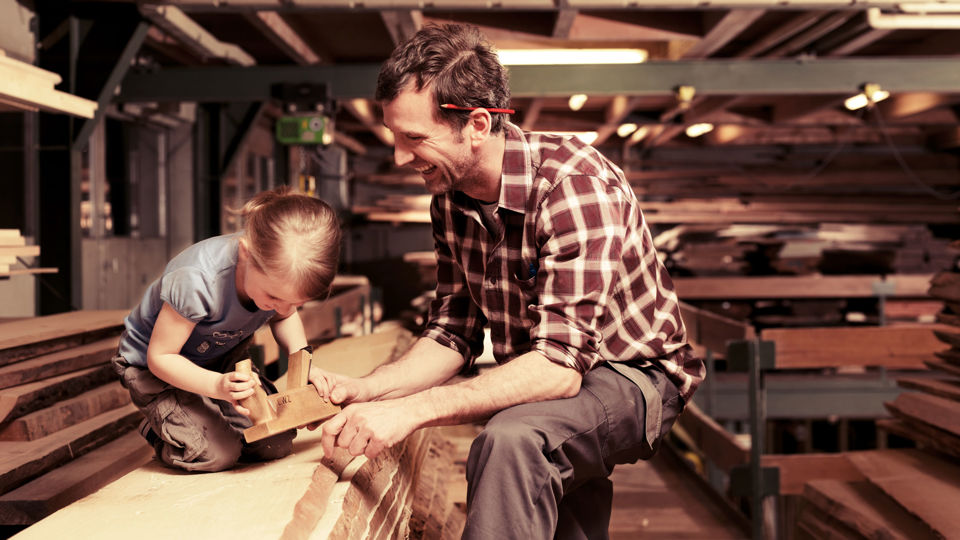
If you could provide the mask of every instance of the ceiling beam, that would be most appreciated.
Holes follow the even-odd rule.
[[[377,118],[370,100],[360,98],[345,100],[340,104],[356,118],[381,141],[384,145],[393,147],[394,143],[394,138],[393,133],[382,124]]]
[[[723,16],[718,23],[711,28],[704,37],[685,53],[684,58],[691,59],[702,59],[710,56],[735,38],[764,14],[766,10],[760,9],[733,9]]]
[[[272,43],[280,49],[298,64],[303,65],[317,64],[321,62],[321,58],[282,17],[277,11],[257,11],[245,13],[245,18],[254,26]]]
[[[850,11],[840,11],[821,20],[806,30],[797,35],[786,42],[763,55],[765,57],[774,58],[788,55],[797,52],[832,31],[840,27],[856,14],[856,12]]]
[[[423,27],[423,13],[419,10],[384,10],[379,13],[385,26],[391,37],[392,43],[396,46],[408,40],[418,31]]]
[[[540,115],[544,102],[543,98],[534,98],[531,102],[529,106],[524,112],[523,120],[521,126],[520,126],[522,130],[529,131],[533,129]]]
[[[867,82],[875,83],[892,93],[921,91],[928,92],[960,92],[960,74],[954,58],[915,58],[846,58],[807,60],[722,60],[653,62],[631,65],[515,66],[510,69],[511,95],[515,97],[566,97],[577,92],[590,95],[669,96],[681,85],[693,85],[698,95],[781,95],[850,94]],[[372,98],[380,66],[376,63],[326,66],[262,66],[243,68],[211,66],[199,68],[168,68],[150,73],[128,73],[117,101],[255,101],[269,98],[272,84],[287,82],[328,84],[335,99]]]
[[[823,11],[808,11],[795,16],[758,39],[752,42],[752,44],[735,55],[736,58],[746,58],[753,57],[783,42],[811,25],[823,16],[827,12]]]
[[[242,66],[254,66],[256,62],[254,58],[237,45],[222,42],[200,25],[175,6],[163,6],[143,4],[140,8],[141,13],[154,24],[205,59],[212,58],[221,59]]]

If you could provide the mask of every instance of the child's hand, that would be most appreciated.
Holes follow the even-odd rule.
[[[316,388],[321,397],[335,404],[341,404],[359,400],[363,400],[362,392],[363,386],[361,380],[346,376],[329,372],[316,367],[311,367],[308,379]],[[320,426],[319,422],[306,425],[308,429],[313,430]]]
[[[226,373],[220,374],[217,383],[218,394],[216,398],[231,402],[240,413],[248,416],[250,411],[238,403],[239,401],[253,395],[256,387],[260,385],[259,379],[255,373],[248,374],[232,371]]]

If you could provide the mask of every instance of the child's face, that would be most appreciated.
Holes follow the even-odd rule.
[[[273,279],[265,273],[259,270],[249,261],[243,261],[244,268],[241,281],[238,285],[238,291],[242,297],[248,298],[254,302],[259,309],[267,311],[274,310],[281,317],[289,316],[309,299],[301,297],[295,285],[288,280]]]
[[[237,291],[242,299],[250,299],[256,304],[257,308],[267,311],[273,310],[282,318],[290,315],[310,298],[301,297],[296,285],[288,279],[276,278],[260,271],[250,258],[245,245],[241,241],[240,248],[240,256],[237,262]]]

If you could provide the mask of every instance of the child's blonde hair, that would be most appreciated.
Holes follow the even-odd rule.
[[[249,253],[253,262],[259,270],[272,277],[292,280],[305,298],[327,297],[338,267],[340,251],[341,233],[338,219],[333,209],[320,199],[292,191],[287,185],[259,193],[246,203],[240,213],[244,221],[244,235]]]

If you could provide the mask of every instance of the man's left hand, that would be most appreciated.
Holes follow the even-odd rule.
[[[354,456],[364,455],[371,460],[384,450],[403,440],[418,427],[414,419],[414,412],[406,407],[404,398],[377,402],[354,403],[345,407],[339,414],[328,420],[322,426],[322,437],[321,442],[326,455],[331,455],[336,447],[345,448]]]

